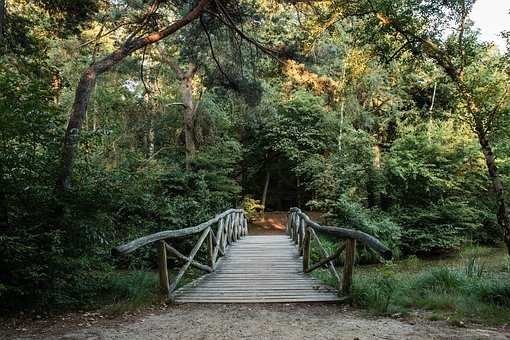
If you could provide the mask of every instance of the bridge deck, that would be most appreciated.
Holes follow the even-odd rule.
[[[192,302],[209,303],[249,303],[272,302],[333,302],[342,300],[336,294],[334,289],[325,285],[318,280],[302,272],[302,261],[294,244],[286,234],[276,236],[247,236],[230,246],[215,272],[206,275],[176,291],[175,302],[182,303]]]

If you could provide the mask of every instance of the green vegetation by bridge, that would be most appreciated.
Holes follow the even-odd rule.
[[[474,6],[499,6],[507,1],[448,0],[325,0],[321,1],[217,0],[0,0],[0,314],[8,319],[4,325],[18,325],[18,318],[46,319],[55,314],[104,310],[120,313],[166,306],[166,301],[228,300],[270,300],[319,300],[348,301],[352,306],[390,317],[415,315],[422,319],[507,324],[510,311],[510,224],[508,207],[510,182],[510,71],[509,32],[502,31],[500,45],[484,41],[471,16]],[[250,285],[241,276],[261,277]],[[170,303],[167,308],[185,308]]]

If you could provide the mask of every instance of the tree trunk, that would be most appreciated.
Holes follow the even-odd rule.
[[[195,7],[184,16],[167,27],[161,30],[136,39],[126,41],[124,45],[109,55],[99,61],[95,62],[85,70],[78,84],[75,94],[75,98],[64,139],[61,170],[57,183],[57,189],[62,191],[71,187],[71,179],[78,141],[79,134],[86,116],[87,109],[90,98],[95,85],[97,76],[110,70],[132,53],[144,47],[157,42],[172,34],[188,24],[200,16],[210,0],[200,0]]]
[[[191,170],[191,164],[194,157],[195,152],[196,148],[195,144],[194,127],[194,119],[195,107],[193,103],[192,93],[193,94],[192,80],[194,73],[187,72],[181,79],[181,94],[183,102],[185,106],[184,115],[184,124],[185,146],[185,160],[186,170]]]
[[[191,164],[196,150],[195,139],[194,120],[195,122],[194,116],[198,104],[193,104],[193,79],[198,69],[197,65],[190,64],[188,70],[183,70],[176,62],[164,55],[164,50],[161,53],[161,61],[173,68],[175,72],[180,79],[180,88],[182,104],[184,107],[184,126],[185,148],[185,164],[186,170],[191,170]]]
[[[270,179],[270,174],[269,170],[266,169],[266,177],[263,191],[262,198],[262,204],[264,207],[265,210],[267,196]]]
[[[65,135],[62,158],[62,166],[60,176],[57,184],[59,189],[62,190],[70,188],[70,184],[76,149],[78,141],[79,133],[85,119],[88,105],[91,93],[95,85],[97,74],[97,69],[96,65],[92,65],[83,74],[78,84],[75,94],[75,98]]]
[[[507,247],[510,256],[510,221],[508,212],[508,208],[505,201],[503,184],[497,170],[495,159],[491,146],[485,132],[480,123],[476,123],[476,131],[481,148],[484,156],[488,171],[489,177],[492,181],[496,197],[497,215],[498,223],[503,230],[505,243]]]

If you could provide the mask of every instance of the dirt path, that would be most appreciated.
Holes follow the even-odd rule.
[[[265,212],[263,217],[254,221],[249,224],[249,235],[260,235],[281,234],[285,234],[287,219],[288,211],[276,211],[274,212]],[[306,212],[312,219],[316,220],[320,217],[320,213],[314,212]]]
[[[204,339],[290,339],[294,340],[305,339],[351,339],[510,339],[510,334],[503,331],[485,328],[461,328],[450,326],[444,322],[420,320],[416,321],[403,321],[387,318],[369,318],[344,305],[310,304],[260,304],[256,305],[187,304],[170,306],[163,312],[142,317],[137,317],[126,321],[106,320],[91,327],[84,328],[64,329],[58,324],[32,335],[10,335],[5,339],[67,339],[80,340],[133,339],[146,340],[181,339],[185,340]]]

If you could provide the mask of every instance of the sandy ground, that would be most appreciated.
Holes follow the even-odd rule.
[[[108,320],[85,327],[55,324],[38,331],[27,329],[24,333],[10,334],[5,333],[3,339],[71,339],[75,340],[130,339],[148,340],[153,339],[181,339],[185,340],[204,339],[326,339],[459,339],[510,339],[510,331],[502,329],[493,329],[471,326],[465,328],[450,326],[445,321],[407,320],[369,317],[345,305],[327,304],[259,304],[255,305],[191,304],[169,306],[163,311],[130,318],[126,321],[120,318]]]

